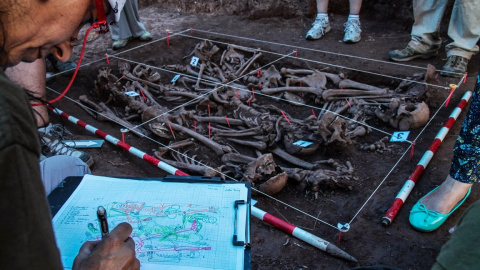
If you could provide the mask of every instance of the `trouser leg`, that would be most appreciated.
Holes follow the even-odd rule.
[[[86,174],[90,174],[91,172],[87,164],[80,159],[75,157],[62,155],[57,155],[46,159],[40,162],[41,177],[44,185],[45,189],[47,195],[54,189],[58,186],[59,183],[69,176],[82,176]]]
[[[119,22],[115,23],[114,25],[110,25],[110,30],[113,40],[125,39],[133,37],[137,37],[143,34],[146,30],[144,25],[140,21],[140,16],[138,12],[138,0],[130,0],[125,3],[124,9],[122,9]]]
[[[469,59],[479,51],[479,46],[475,44],[479,41],[480,33],[480,0],[457,0],[454,4],[448,30],[448,33],[453,42],[446,46],[447,56],[456,55]]]
[[[411,34],[412,38],[408,45],[420,53],[426,53],[436,51],[440,48],[442,41],[438,34],[442,18],[445,11],[448,0],[438,0],[434,1],[428,0],[413,0],[413,9],[415,21],[413,25]]]

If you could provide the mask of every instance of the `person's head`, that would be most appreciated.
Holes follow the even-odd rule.
[[[71,57],[72,47],[71,41],[77,38],[78,32],[83,25],[90,20],[96,11],[95,7],[94,0],[0,0],[0,66],[12,66],[17,64],[21,61],[28,62],[32,62],[52,52],[59,61],[66,61]],[[107,1],[105,0],[104,5],[105,7],[109,6]]]

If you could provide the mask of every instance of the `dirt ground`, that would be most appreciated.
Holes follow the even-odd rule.
[[[443,181],[448,172],[453,146],[466,110],[464,110],[445,139],[391,226],[385,228],[381,224],[381,219],[399,191],[465,91],[473,90],[479,65],[478,56],[474,56],[469,66],[467,81],[454,94],[448,107],[439,107],[437,103],[432,105],[431,116],[438,111],[433,120],[425,130],[412,130],[409,140],[417,137],[413,159],[409,160],[409,152],[402,158],[409,145],[403,143],[395,144],[390,152],[362,152],[352,146],[346,148],[328,147],[320,150],[316,158],[333,158],[353,163],[358,182],[350,191],[336,190],[325,190],[320,192],[318,198],[299,189],[295,183],[289,183],[283,191],[275,196],[277,200],[254,194],[258,207],[332,243],[358,259],[358,264],[333,257],[256,219],[252,219],[251,227],[252,249],[252,269],[348,269],[361,265],[387,265],[405,269],[430,269],[441,247],[449,238],[448,230],[453,226],[467,206],[479,199],[480,193],[475,188],[464,205],[448,219],[444,226],[432,233],[421,233],[412,229],[408,221],[409,210],[417,200]],[[196,40],[174,35],[184,30],[194,29],[191,35],[286,54],[297,48],[299,57],[318,61],[314,63],[297,60],[283,60],[281,64],[330,70],[341,70],[350,78],[382,87],[393,87],[400,82],[394,78],[404,78],[423,71],[428,63],[440,69],[446,59],[444,48],[434,59],[410,61],[404,66],[388,62],[388,51],[402,48],[408,43],[410,30],[402,22],[362,19],[362,40],[356,44],[345,44],[341,42],[346,16],[334,14],[329,17],[334,29],[319,41],[305,41],[304,36],[313,21],[309,18],[294,16],[288,19],[275,17],[254,20],[239,16],[216,16],[205,14],[187,14],[177,11],[165,11],[157,5],[151,5],[140,9],[142,20],[157,42],[132,50],[128,50],[144,44],[137,41],[131,41],[125,50],[117,52],[111,50],[111,42],[109,33],[88,44],[83,61],[76,80],[66,97],[55,104],[62,110],[120,139],[120,127],[106,122],[98,122],[70,100],[84,94],[91,95],[98,69],[107,65],[105,53],[151,65],[176,64],[193,49]],[[93,174],[110,176],[163,177],[165,172],[128,153],[106,142],[100,149],[85,150],[94,157]],[[140,138],[128,133],[125,137],[126,142],[150,154],[159,146],[156,141]],[[53,115],[53,121],[62,122],[73,133],[75,139],[97,139],[93,135]],[[351,229],[343,235],[339,243],[339,231],[311,217],[333,224],[351,221]],[[68,82],[68,77],[59,76],[47,86],[61,93]],[[284,105],[285,110],[295,117],[305,117],[305,109]],[[447,79],[439,76],[438,81],[441,85],[457,83],[459,79]],[[385,135],[374,131],[366,141],[374,142]],[[170,46],[165,45],[166,28],[171,31]],[[205,34],[195,30],[210,31],[227,35]],[[116,57],[109,57],[110,64],[115,70]],[[393,132],[387,125],[379,125],[383,130]],[[238,37],[245,37],[266,42],[249,41]],[[49,99],[56,97],[57,93],[49,91]],[[77,46],[75,56],[79,56],[80,46]],[[448,93],[439,93],[440,98],[445,98]],[[450,41],[443,30],[446,44]],[[291,47],[281,46],[276,43],[286,44]],[[381,77],[372,73],[386,74]],[[304,48],[319,50],[314,52]]]

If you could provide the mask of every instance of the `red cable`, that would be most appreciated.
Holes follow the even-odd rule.
[[[106,25],[106,21],[99,21],[101,22],[96,22],[91,25],[87,30],[85,34],[82,50],[76,67],[73,75],[69,83],[65,89],[58,97],[54,99],[49,101],[36,103],[32,103],[31,106],[39,106],[44,105],[51,104],[61,99],[69,90],[73,82],[76,77],[77,73],[82,61],[85,50],[86,45],[88,36],[90,31],[93,29],[99,28],[102,29],[101,27]]]

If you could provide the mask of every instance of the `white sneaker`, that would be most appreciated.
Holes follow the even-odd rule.
[[[317,16],[315,22],[314,20],[313,25],[311,29],[307,32],[306,37],[307,40],[314,40],[319,39],[325,34],[331,30],[331,27],[327,18],[329,17],[323,17]]]
[[[359,20],[349,20],[344,24],[345,28],[345,33],[344,37],[343,42],[348,43],[355,43],[361,40],[361,33],[362,31],[360,27],[360,23]]]

